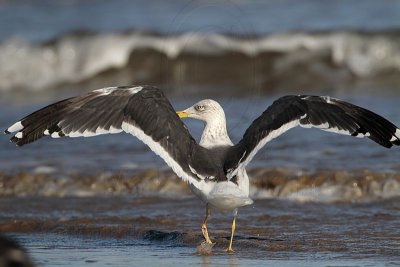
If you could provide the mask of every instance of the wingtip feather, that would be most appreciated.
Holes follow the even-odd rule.
[[[400,129],[397,128],[391,140],[392,145],[400,146]]]
[[[10,134],[9,133],[21,131],[24,127],[21,122],[22,121],[19,121],[15,123],[9,127],[4,131],[6,134]]]
[[[13,136],[10,140],[10,142],[15,143],[17,143],[19,140],[20,139],[15,136]]]

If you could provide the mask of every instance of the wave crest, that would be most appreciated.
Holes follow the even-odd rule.
[[[255,199],[278,198],[304,202],[338,202],[373,201],[396,197],[400,197],[400,175],[392,173],[383,173],[367,171],[320,171],[312,173],[293,172],[286,170],[261,168],[249,171],[251,197]],[[69,196],[88,197],[111,195],[152,196],[160,196],[174,199],[190,197],[191,193],[186,184],[179,179],[170,171],[160,172],[154,169],[150,169],[139,174],[131,176],[124,176],[119,174],[79,175],[68,177],[57,177],[46,174],[36,174],[22,173],[14,175],[0,174],[0,196],[32,196],[65,197]]]
[[[55,88],[61,85],[74,85],[86,82],[93,84],[114,83],[118,84],[127,83],[161,83],[193,85],[227,84],[239,87],[260,84],[263,89],[270,88],[307,86],[313,88],[327,85],[332,86],[371,79],[386,82],[398,84],[400,67],[400,36],[394,32],[362,32],[338,31],[336,32],[314,33],[301,32],[249,37],[231,36],[219,34],[195,33],[188,33],[172,36],[137,32],[113,34],[102,34],[84,33],[68,34],[50,42],[42,44],[33,44],[17,39],[8,40],[0,45],[0,77],[2,90],[22,89],[27,90],[39,90]],[[289,75],[293,78],[291,83],[286,79]],[[215,75],[216,71],[222,75]]]

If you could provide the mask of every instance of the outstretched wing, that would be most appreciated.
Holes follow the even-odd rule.
[[[326,131],[358,137],[367,137],[379,144],[385,147],[389,148],[393,145],[400,145],[400,130],[393,124],[384,118],[370,111],[360,107],[331,97],[309,96],[285,96],[277,100],[254,121],[246,131],[241,141],[230,150],[226,158],[224,168],[229,177],[234,177],[239,166],[245,166],[251,161],[254,156],[266,143],[292,128],[296,126],[300,126],[306,128],[314,127]]]
[[[188,182],[195,184],[208,177],[214,176],[222,168],[211,161],[207,151],[198,145],[188,131],[186,127],[176,114],[170,103],[161,90],[155,87],[143,86],[131,87],[113,87],[96,90],[83,95],[63,100],[43,108],[25,117],[8,128],[5,133],[17,132],[10,140],[18,146],[20,146],[33,142],[46,135],[56,138],[61,137],[85,137],[111,133],[119,133],[124,131],[135,136],[147,145],[169,165],[179,177]],[[200,162],[205,167],[199,167]]]

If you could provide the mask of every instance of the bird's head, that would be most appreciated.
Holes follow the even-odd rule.
[[[182,118],[192,118],[204,121],[206,123],[216,119],[216,118],[221,117],[225,118],[225,115],[223,110],[221,106],[216,101],[209,99],[205,99],[207,100],[202,100],[190,107],[182,111],[180,111],[176,112],[179,117]]]

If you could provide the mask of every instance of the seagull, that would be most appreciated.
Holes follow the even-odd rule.
[[[384,118],[364,108],[328,96],[290,95],[279,98],[251,123],[238,143],[234,144],[228,135],[224,110],[216,101],[208,99],[203,100],[184,110],[176,112],[162,90],[152,86],[124,86],[122,87],[111,87],[95,90],[82,95],[66,99],[47,106],[21,119],[5,130],[6,134],[15,133],[10,142],[20,146],[31,143],[44,136],[55,138],[66,137],[84,137],[125,132],[135,136],[144,143],[156,154],[162,158],[183,181],[187,182],[192,192],[205,203],[206,213],[201,228],[206,244],[212,244],[207,229],[207,221],[213,209],[232,212],[233,216],[229,246],[226,251],[231,252],[238,208],[252,204],[253,200],[249,196],[249,179],[245,168],[261,148],[268,142],[294,127],[315,128],[330,132],[358,137],[366,137],[386,148],[400,145],[400,129]],[[198,144],[180,118],[193,118],[204,122],[204,129]]]

